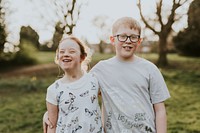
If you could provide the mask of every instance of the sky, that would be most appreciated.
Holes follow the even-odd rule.
[[[46,41],[51,39],[53,35],[55,22],[58,20],[58,16],[56,16],[55,12],[56,8],[50,3],[54,0],[3,0],[5,1],[9,1],[9,6],[12,12],[11,15],[6,16],[6,21],[8,24],[7,29],[10,34],[8,35],[7,40],[14,43],[19,43],[19,37],[20,27],[23,25],[29,25],[39,33],[40,39],[39,41],[42,43]],[[77,24],[77,26],[74,32],[74,35],[80,38],[86,38],[91,43],[97,43],[98,41],[99,34],[105,34],[99,32],[92,22],[93,19],[98,16],[106,16],[109,18],[107,24],[111,26],[114,21],[119,18],[125,16],[129,16],[141,21],[138,9],[136,5],[136,0],[89,0],[88,5],[82,8],[80,19]],[[146,0],[142,3],[143,9],[143,13],[146,15],[153,13],[154,9],[155,0]],[[187,17],[185,17],[181,23],[177,27],[177,31],[182,28],[187,26]],[[165,0],[166,6],[170,4],[170,0]],[[62,4],[61,0],[58,1]]]

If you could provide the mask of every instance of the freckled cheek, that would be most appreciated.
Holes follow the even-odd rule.
[[[58,60],[61,61],[62,60],[62,56],[58,56]]]
[[[123,50],[123,48],[121,44],[116,46],[117,51],[119,51]]]

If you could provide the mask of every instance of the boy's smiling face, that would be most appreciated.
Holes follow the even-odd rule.
[[[135,29],[131,29],[128,27],[124,26],[120,26],[114,35],[110,37],[111,43],[115,46],[116,52],[116,56],[121,60],[127,61],[131,61],[133,60],[133,56],[137,48],[141,42],[141,40],[139,37],[137,42],[131,42],[130,37],[124,42],[121,42],[117,36],[115,35],[121,35],[126,37],[127,36],[133,36],[137,37],[139,35],[139,31]]]

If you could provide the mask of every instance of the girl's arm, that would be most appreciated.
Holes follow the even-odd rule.
[[[54,128],[50,128],[48,125],[47,133],[55,133],[56,131],[56,127],[58,116],[58,106],[52,104],[48,102],[45,104],[47,104],[48,118],[51,123],[53,127]]]
[[[164,102],[160,102],[162,103],[158,103],[154,104],[154,109],[156,117],[156,133],[167,133],[167,120],[166,111],[165,107]]]

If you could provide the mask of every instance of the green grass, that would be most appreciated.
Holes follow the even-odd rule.
[[[42,133],[42,116],[46,109],[45,101],[46,89],[57,77],[58,73],[58,69],[39,74],[35,75],[34,74],[8,77],[4,77],[0,76],[0,133]],[[200,58],[195,58],[181,57],[175,54],[168,55],[169,62],[171,66],[167,68],[160,69],[165,79],[171,95],[170,99],[166,101],[167,114],[168,120],[168,133],[200,133],[200,67]],[[41,52],[35,55],[39,60],[40,63],[48,63],[53,62],[55,54],[50,52]],[[91,66],[97,63],[99,60],[108,58],[114,55],[110,54],[95,54],[92,59]],[[138,55],[153,61],[157,59],[157,54],[138,54]]]
[[[38,62],[41,64],[50,63],[50,62],[54,62],[55,54],[55,52],[50,52],[46,51],[48,52],[39,52],[34,56],[36,57]]]

